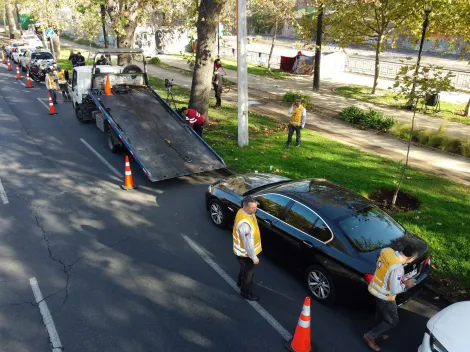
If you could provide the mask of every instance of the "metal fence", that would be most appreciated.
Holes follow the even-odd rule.
[[[268,65],[269,54],[259,52],[251,51],[247,51],[247,61],[250,63],[259,65],[267,67]],[[235,49],[224,47],[220,47],[220,56],[226,58],[237,59],[237,53]],[[280,69],[280,61],[281,57],[277,55],[273,55],[271,59],[271,67],[274,69]]]

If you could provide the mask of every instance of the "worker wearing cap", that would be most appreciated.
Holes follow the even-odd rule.
[[[296,100],[289,110],[288,113],[291,118],[290,122],[288,126],[288,138],[286,144],[286,148],[289,148],[292,142],[292,137],[295,130],[296,133],[296,145],[298,148],[301,144],[301,129],[305,127],[306,119],[306,109],[302,106],[301,102],[301,98],[296,98]]]
[[[404,265],[413,262],[416,256],[416,249],[408,244],[402,251],[395,251],[391,248],[386,248],[382,249],[378,258],[374,275],[368,286],[368,290],[375,298],[377,315],[380,319],[379,323],[364,335],[363,338],[371,350],[378,352],[380,348],[377,343],[388,339],[389,335],[383,335],[398,324],[399,320],[398,313],[398,308],[395,299],[397,295],[416,285],[415,279],[405,279],[404,270]]]
[[[204,116],[194,109],[189,109],[185,107],[184,107],[179,111],[185,116],[186,120],[186,121],[194,130],[201,138],[202,136],[204,126],[205,118]]]
[[[236,286],[240,287],[240,295],[247,300],[255,301],[260,298],[252,293],[252,280],[254,275],[255,267],[259,262],[258,254],[262,251],[260,233],[256,217],[257,205],[256,199],[251,196],[245,196],[242,201],[242,208],[237,212],[233,229],[233,251],[240,265],[240,269]]]

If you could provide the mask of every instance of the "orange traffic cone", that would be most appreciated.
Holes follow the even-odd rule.
[[[49,115],[52,115],[57,114],[55,110],[54,104],[53,103],[52,98],[50,93],[48,93],[49,108],[50,112],[49,110]]]
[[[129,159],[128,155],[126,155],[125,160],[125,168],[124,185],[121,185],[121,188],[125,190],[128,190],[135,189],[138,187],[134,183],[130,166]]]
[[[108,74],[106,77],[106,81],[105,85],[104,90],[105,95],[109,95],[108,96],[112,95],[110,80],[110,78]]]
[[[2,60],[3,64],[6,64],[6,60],[3,50],[2,51]]]
[[[8,64],[7,69],[8,71],[12,71],[12,66],[11,65],[10,58],[8,58]]]
[[[27,82],[26,88],[33,88],[33,86],[31,80],[29,76],[29,72],[27,70],[26,74]]]
[[[289,351],[294,352],[308,352],[312,351],[311,341],[310,326],[310,297],[306,297],[293,338],[292,340],[287,342],[285,346]]]
[[[16,65],[16,78],[18,79],[22,79],[22,77],[20,73],[19,67],[20,66]]]

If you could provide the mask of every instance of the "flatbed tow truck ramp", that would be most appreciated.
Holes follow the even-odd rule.
[[[162,98],[149,86],[145,60],[143,56],[144,70],[135,65],[120,66],[104,65],[96,65],[96,58],[101,55],[142,54],[142,49],[101,49],[96,53],[94,66],[74,67],[72,78],[72,97],[79,122],[95,121],[98,128],[106,134],[109,148],[113,153],[123,148],[127,149],[146,175],[153,182],[208,171],[226,168],[224,161],[207,143],[188,126],[182,116],[175,112],[166,101]],[[104,89],[108,76],[112,87],[112,95],[105,95]]]

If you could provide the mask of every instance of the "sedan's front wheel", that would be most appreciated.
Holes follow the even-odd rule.
[[[305,274],[305,278],[306,284],[312,297],[318,301],[324,303],[329,304],[334,302],[336,298],[336,290],[334,282],[331,274],[323,267],[319,265],[314,265],[307,268]]]
[[[220,201],[216,199],[212,199],[209,203],[209,212],[211,220],[216,227],[224,228],[226,227],[227,219],[226,214]]]

